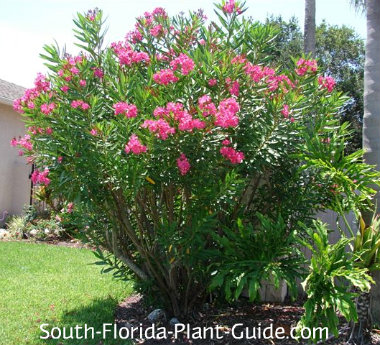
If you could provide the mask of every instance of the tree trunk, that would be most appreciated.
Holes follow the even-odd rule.
[[[367,0],[367,31],[366,52],[365,63],[364,86],[364,108],[363,131],[363,147],[365,150],[365,159],[366,163],[376,165],[376,169],[380,170],[380,0]],[[380,324],[380,275],[378,271],[374,276],[376,282],[376,286],[372,288],[372,306],[371,310],[374,323]],[[380,193],[378,192],[374,200],[377,206],[377,214],[380,210]]]
[[[313,57],[315,56],[316,38],[316,0],[305,0],[305,10],[304,33],[304,50],[305,54],[309,54]]]

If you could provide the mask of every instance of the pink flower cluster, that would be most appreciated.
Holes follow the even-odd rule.
[[[161,24],[157,22],[162,18],[167,18],[167,15],[164,9],[160,7],[154,9],[152,13],[148,12],[145,12],[143,17],[138,18],[138,22],[135,25],[135,29],[127,34],[126,38],[127,42],[136,43],[143,40],[144,36],[143,37],[144,28],[149,28],[150,34],[156,37],[161,33],[160,30],[162,27],[160,28]]]
[[[193,60],[185,54],[181,53],[179,56],[169,63],[172,68],[174,72],[175,71],[177,70],[179,66],[181,67],[181,71],[182,75],[187,75],[194,69],[195,65]]]
[[[231,14],[235,12],[239,14],[243,13],[242,12],[237,3],[235,3],[235,0],[227,0],[223,7],[223,11],[226,13]]]
[[[161,24],[158,24],[154,26],[150,29],[150,34],[155,37],[157,37],[164,33],[163,28]]]
[[[34,100],[42,93],[46,93],[50,91],[50,82],[46,78],[46,77],[39,73],[36,78],[34,82],[35,87],[31,89],[27,89],[22,97],[14,101],[13,106],[14,110],[20,113],[24,113],[24,107],[28,107],[30,109],[35,109]]]
[[[257,83],[259,82],[266,77],[273,76],[275,76],[275,70],[266,66],[263,67],[258,65],[255,65],[249,62],[248,61],[244,67],[245,72],[253,81]]]
[[[18,140],[15,138],[12,139],[10,143],[12,147],[14,147],[18,146],[23,148],[27,150],[28,151],[32,151],[33,149],[33,145],[31,141],[30,140],[31,136],[27,134],[22,138],[21,138]],[[20,157],[21,156],[25,153],[21,150],[19,152]]]
[[[104,73],[102,69],[94,67],[93,70],[94,76],[100,79],[102,79],[104,75]]]
[[[173,71],[170,69],[163,69],[153,75],[153,78],[156,83],[163,85],[168,85],[169,83],[173,83],[178,81],[179,80],[178,77],[175,76]]]
[[[178,159],[177,160],[177,166],[181,174],[182,175],[186,175],[190,169],[191,167],[191,166],[186,156],[182,153]]]
[[[283,108],[281,111],[281,112],[285,118],[288,118],[289,116],[289,107],[286,103],[285,105],[284,103]]]
[[[81,100],[75,100],[71,102],[71,107],[75,109],[77,108],[81,108],[83,110],[88,110],[90,107],[90,105],[85,102]]]
[[[183,109],[183,105],[181,103],[177,103],[169,102],[166,107],[158,107],[154,110],[153,115],[160,118],[165,120],[169,120],[173,119],[178,122],[178,129],[181,131],[191,131],[194,129],[202,129],[205,127],[205,123],[198,119],[194,119],[187,111]]]
[[[34,135],[41,134],[47,133],[45,134],[50,135],[54,132],[53,131],[52,128],[48,127],[47,126],[46,130],[43,128],[38,128],[34,126],[30,127],[28,127],[28,132],[29,132]]]
[[[239,124],[239,119],[236,115],[237,113],[240,109],[240,107],[237,101],[233,98],[227,98],[220,102],[216,116],[215,125],[225,128],[231,127],[235,127]]]
[[[326,77],[320,76],[319,75],[318,82],[322,87],[323,88],[327,88],[328,92],[332,92],[334,88],[336,83],[334,78],[333,78],[329,76]]]
[[[144,52],[138,52],[133,50],[129,44],[124,44],[124,46],[121,42],[115,43],[115,42],[111,44],[111,47],[119,59],[119,63],[122,67],[122,65],[131,66],[132,64],[136,64],[141,62],[150,63],[150,59],[148,54]]]
[[[311,72],[316,72],[318,67],[317,65],[317,61],[313,59],[314,60],[306,60],[302,58],[300,59],[299,59],[297,63],[297,67],[295,70],[296,73],[300,76],[304,76],[306,73]]]
[[[157,137],[163,140],[167,140],[168,136],[175,133],[175,128],[171,127],[167,121],[162,119],[158,119],[160,120],[145,120],[143,124],[140,126],[143,128],[148,128],[149,132],[156,133]]]
[[[124,115],[128,118],[133,118],[137,116],[138,110],[135,104],[129,104],[125,102],[119,102],[115,104],[114,103],[113,107],[115,111],[114,112],[115,115],[120,115],[120,114]]]
[[[208,85],[211,87],[215,86],[216,84],[217,86],[217,80],[215,79],[211,79],[208,81]]]
[[[238,81],[236,81],[232,82],[230,78],[227,78],[226,80],[227,86],[228,84],[230,94],[237,97],[239,96],[240,85]]]
[[[243,152],[236,151],[234,148],[227,146],[231,144],[229,140],[227,139],[226,139],[222,141],[223,146],[220,150],[220,152],[222,155],[224,157],[229,160],[232,164],[239,164],[243,161],[245,157]]]
[[[42,184],[46,185],[46,186],[50,184],[51,180],[47,177],[49,173],[49,169],[47,168],[45,168],[45,170],[41,172],[38,169],[34,170],[31,176],[31,181],[32,179],[33,184]]]
[[[77,56],[73,57],[69,56],[65,61],[64,65],[63,63],[63,68],[58,71],[57,74],[65,80],[63,81],[70,82],[73,78],[74,76],[79,75],[80,71],[78,67],[81,63],[82,64],[84,59],[83,56]],[[69,86],[65,85],[60,89],[64,92],[67,92]]]
[[[269,76],[267,80],[268,87],[270,91],[274,91],[278,89],[281,84],[282,87],[282,92],[287,93],[289,88],[290,89],[295,87],[295,85],[286,75],[282,74],[281,75],[277,75]]]
[[[212,101],[211,97],[208,95],[204,95],[198,99],[198,104],[199,108],[202,112],[202,114],[205,118],[206,117],[210,115],[216,115],[217,111],[215,104]]]
[[[55,103],[49,103],[51,104],[45,103],[43,104],[42,104],[40,108],[42,113],[46,115],[49,115],[54,110],[56,106]]]
[[[138,135],[132,134],[124,150],[128,155],[131,151],[134,154],[138,155],[139,154],[144,153],[147,151],[147,147],[143,145],[142,145],[137,136]]]

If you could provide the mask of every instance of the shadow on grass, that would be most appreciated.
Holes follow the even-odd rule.
[[[108,298],[93,300],[90,305],[75,309],[70,310],[60,316],[59,322],[54,320],[43,322],[40,324],[49,324],[42,327],[56,338],[61,331],[61,339],[48,338],[40,340],[42,344],[53,345],[120,345],[118,344],[128,345],[132,343],[127,340],[114,340],[113,337],[114,312],[117,305],[117,301],[109,296]],[[103,340],[103,323],[113,324],[107,328],[112,331],[107,333]],[[47,333],[38,329],[37,338],[46,337]],[[85,339],[85,325],[87,325],[87,339]],[[83,327],[76,332],[75,326]],[[70,339],[63,339],[64,333],[64,329],[66,337],[70,337]],[[76,333],[80,336],[84,338],[78,339]],[[98,330],[102,333],[95,334]],[[54,329],[55,326],[61,330]],[[94,328],[92,332],[90,327]]]

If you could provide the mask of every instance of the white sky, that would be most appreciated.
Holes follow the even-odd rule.
[[[44,44],[51,44],[56,40],[61,47],[66,44],[68,52],[76,53],[73,47],[72,20],[76,12],[85,12],[89,9],[96,7],[101,8],[108,18],[107,23],[108,27],[107,42],[123,40],[126,33],[133,28],[136,17],[159,6],[165,8],[170,16],[182,11],[204,9],[209,18],[214,18],[213,11],[213,1],[207,0],[105,0],[0,0],[0,78],[27,87],[31,87],[37,73],[46,71],[39,56]],[[352,26],[362,37],[365,37],[366,31],[365,17],[354,10],[350,5],[350,0],[317,0],[317,24],[324,19],[331,24]],[[285,20],[293,16],[297,17],[302,28],[304,17],[304,0],[249,0],[245,2],[249,8],[245,14],[259,20],[264,20],[268,14],[282,15]]]

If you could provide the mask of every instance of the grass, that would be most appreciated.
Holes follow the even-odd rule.
[[[66,344],[70,345],[87,344],[118,344],[108,340],[100,342],[101,338],[93,340],[66,340],[40,339],[44,334],[39,328],[41,324],[46,323],[50,325],[47,329],[54,327],[67,327],[86,324],[101,331],[103,323],[113,323],[114,311],[117,303],[131,293],[132,289],[124,282],[113,280],[111,274],[100,274],[100,267],[90,264],[97,260],[90,250],[40,244],[19,242],[0,242],[0,345],[41,345]]]

